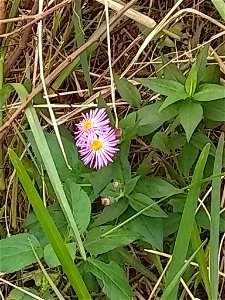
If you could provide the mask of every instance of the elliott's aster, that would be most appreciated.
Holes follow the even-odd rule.
[[[97,134],[98,134],[99,131],[104,131],[109,129],[110,128],[109,125],[110,122],[108,117],[106,113],[104,108],[100,109],[96,108],[98,109],[90,110],[90,113],[82,114],[83,120],[75,126],[77,126],[77,131],[75,132],[76,138],[77,139],[83,138],[82,137],[82,135],[84,135],[89,132],[93,132]]]
[[[98,130],[98,135],[94,132],[88,132],[79,138],[76,143],[80,154],[81,158],[85,165],[88,165],[96,169],[100,169],[103,167],[108,165],[108,163],[113,161],[112,159],[118,150],[117,145],[117,140],[115,135],[115,131],[109,127],[108,129],[104,128],[102,130]]]

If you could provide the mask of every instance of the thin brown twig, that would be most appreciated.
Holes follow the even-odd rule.
[[[71,54],[54,70],[45,79],[45,80],[46,85],[49,85],[63,70],[66,67],[83,52],[93,44],[97,42],[105,32],[107,30],[105,29],[103,30],[98,32],[83,45]],[[40,83],[31,93],[27,98],[13,114],[4,124],[0,129],[0,141],[5,136],[8,130],[12,123],[20,114],[25,107],[31,102],[34,97],[42,91],[43,87],[42,83]],[[136,0],[131,0],[128,4],[111,19],[110,25],[112,25],[119,18],[123,15],[126,10],[134,4]]]

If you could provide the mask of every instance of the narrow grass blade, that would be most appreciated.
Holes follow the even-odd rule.
[[[73,13],[74,11],[74,22],[76,37],[77,46],[80,47],[83,45],[84,45],[85,41],[84,35],[82,18],[81,9],[81,0],[78,0],[74,2]],[[80,60],[83,71],[85,82],[86,80],[87,85],[90,95],[94,94],[93,93],[93,89],[91,81],[91,79],[89,71],[89,66],[87,57],[87,53],[85,50],[80,56]]]
[[[47,238],[51,244],[63,268],[65,273],[70,281],[71,284],[76,292],[79,299],[87,300],[91,298],[87,289],[78,270],[73,261],[68,251],[60,234],[47,210],[42,201],[30,178],[27,173],[25,168],[14,151],[10,148],[8,151],[11,160],[28,198],[33,207],[35,213],[40,223]]]
[[[190,257],[179,269],[179,270],[175,275],[168,286],[166,288],[160,300],[167,300],[178,299],[176,298],[172,298],[171,295],[172,291],[176,288],[177,282],[179,282],[182,275],[188,266],[192,261],[197,254],[203,246],[204,246],[205,242],[203,242]]]
[[[209,274],[207,268],[206,258],[205,253],[203,248],[201,248],[197,254],[196,256],[196,260],[199,266],[199,269],[200,273],[203,283],[205,289],[209,300],[213,300],[215,298],[212,298],[211,289],[209,278]],[[196,221],[194,221],[192,234],[191,237],[191,242],[193,250],[195,250],[201,245],[201,241],[198,227]]]
[[[174,247],[173,253],[172,260],[169,266],[166,276],[166,288],[168,287],[174,278],[178,273],[184,262],[186,258],[187,253],[195,218],[195,213],[197,202],[200,192],[201,185],[197,185],[202,179],[205,166],[208,157],[210,146],[210,144],[207,144],[202,151],[195,168],[191,184],[194,186],[190,188],[188,193],[184,208],[182,217]],[[170,296],[170,299],[177,299],[178,281],[176,288],[173,289]]]
[[[219,276],[218,278],[219,270],[219,262],[218,258],[219,252],[219,233],[220,211],[221,187],[221,178],[217,177],[212,180],[212,188],[211,209],[211,213],[210,236],[210,279],[211,287],[212,299],[218,299],[218,292]],[[222,168],[223,155],[224,139],[224,134],[222,133],[220,137],[216,153],[213,173],[214,175],[220,173]]]
[[[86,255],[82,241],[76,224],[70,207],[66,196],[57,170],[49,148],[44,134],[34,107],[31,105],[26,108],[25,113],[28,121],[36,143],[49,177],[54,190],[60,205],[68,222],[71,227],[76,239],[81,254],[84,260],[86,260]],[[12,84],[13,88],[15,89],[19,96],[22,102],[27,96],[27,91],[22,84]]]
[[[224,0],[211,0],[211,1],[219,13],[220,15],[223,19],[225,22],[225,4]]]

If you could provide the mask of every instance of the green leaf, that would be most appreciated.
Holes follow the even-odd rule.
[[[87,232],[85,243],[85,247],[88,252],[93,255],[96,256],[100,254],[105,253],[118,247],[126,245],[131,243],[138,238],[138,235],[137,235],[126,229],[121,228],[116,230],[109,234],[105,233],[111,229],[112,229],[112,226],[101,226],[94,228]]]
[[[219,84],[220,82],[220,78],[222,74],[219,65],[214,64],[216,65],[211,65],[207,66],[207,67],[202,77],[201,82],[204,83],[208,83]]]
[[[208,56],[209,44],[207,44],[201,49],[200,53],[197,58],[196,61],[196,66],[198,77],[198,84],[201,81],[204,76],[206,70],[207,56]]]
[[[132,231],[136,232],[137,233],[142,237],[139,238],[161,251],[163,251],[163,222],[161,218],[153,218],[142,215],[140,215],[135,218],[128,223],[128,228]]]
[[[178,163],[179,169],[186,178],[190,177],[189,176],[189,173],[193,165],[197,158],[200,150],[192,145],[193,144],[187,143],[181,150],[180,154],[178,158]]]
[[[162,178],[160,177],[148,177],[139,180],[135,188],[135,192],[139,193],[143,193],[147,196],[154,199],[165,197],[169,195],[172,195],[182,193],[182,190],[179,189],[175,187],[171,184]]]
[[[84,233],[89,224],[90,220],[91,210],[91,202],[86,192],[77,184],[70,179],[69,178],[66,182],[65,187],[65,191],[68,198],[71,202],[72,212],[77,225],[78,229],[81,234]]]
[[[13,89],[11,85],[9,84],[5,84],[0,91],[0,108],[2,109],[8,99],[9,98],[11,93]]]
[[[152,139],[151,146],[160,150],[161,151],[166,153],[169,154],[169,150],[167,146],[168,144],[168,139],[169,141],[167,134],[164,132],[157,132],[153,137]]]
[[[168,147],[171,151],[172,150],[178,149],[184,146],[186,142],[186,138],[185,138],[184,134],[173,134],[170,138],[168,142]]]
[[[215,156],[216,150],[216,148],[212,141],[204,134],[203,133],[199,131],[199,132],[194,133],[190,141],[190,143],[196,147],[201,150],[204,148],[207,143],[210,143],[210,150],[209,154],[213,156]]]
[[[128,283],[128,281],[124,272],[120,266],[119,266],[114,262],[113,261],[108,264],[105,263],[97,259],[89,258],[88,259],[88,268],[91,273],[94,274],[101,283],[102,289],[103,291],[107,296],[110,300],[119,300],[117,299],[126,300],[131,300],[132,298],[132,291]]]
[[[225,98],[225,87],[217,84],[209,84],[205,83],[207,84],[202,84],[198,89],[196,94],[193,97],[194,100],[199,101],[211,101],[219,99]]]
[[[105,224],[105,223],[110,222],[116,219],[121,215],[123,214],[123,213],[127,208],[129,204],[126,198],[123,198],[109,206],[106,206],[103,210],[97,217],[95,220],[95,221],[92,226],[94,227]]]
[[[130,204],[133,209],[137,211],[139,211],[150,205],[152,205],[152,207],[151,207],[143,213],[144,215],[152,217],[159,217],[166,218],[167,216],[167,214],[161,209],[157,203],[147,196],[141,193],[133,193],[126,197],[130,200]]]
[[[169,96],[172,94],[185,93],[184,85],[179,82],[171,80],[165,79],[144,78],[139,78],[135,80],[140,83],[146,87],[154,91],[154,92],[159,93],[163,95]]]
[[[223,0],[211,0],[211,1],[219,13],[220,15],[223,19],[225,22],[225,4]]]
[[[180,107],[179,112],[179,116],[180,122],[184,129],[186,134],[187,141],[189,142],[192,135],[194,131],[202,119],[203,115],[203,109],[201,105],[202,104],[191,102],[192,101],[187,101]]]
[[[165,55],[161,54],[161,55],[163,62],[166,65],[163,68],[164,76],[165,74],[165,79],[167,79],[180,82],[182,84],[184,84],[186,79],[182,72],[175,64],[171,63],[169,59]]]
[[[177,115],[178,113],[177,107],[174,105],[172,105],[168,107],[162,111],[158,112],[160,107],[162,103],[161,101],[158,101],[153,104],[149,105],[148,105],[138,110],[137,114],[139,123],[139,127],[138,134],[141,136],[147,135],[153,132],[157,129],[165,122],[171,119]]]
[[[125,195],[129,195],[134,189],[137,183],[140,178],[140,176],[135,176],[125,183],[124,192]]]
[[[199,183],[202,179],[204,170],[207,160],[209,152],[210,146],[211,145],[207,144],[200,155],[200,156],[196,165],[192,179],[191,186],[188,193],[183,212],[181,221],[176,239],[171,262],[168,268],[166,276],[166,281],[165,288],[167,288],[171,283],[176,275],[181,269],[186,258],[187,254],[193,226],[195,219],[195,211],[197,206],[198,198],[200,194],[201,186]],[[176,287],[174,287],[170,294],[170,299],[177,299],[177,288],[178,286],[176,282]]]
[[[168,96],[167,97],[163,102],[164,103],[160,106],[159,111],[160,112],[164,109],[173,104],[179,101],[184,100],[188,97],[187,93],[185,92],[181,93],[174,93]]]
[[[141,105],[141,96],[139,91],[136,86],[135,86],[125,78],[120,78],[120,76],[116,74],[114,76],[116,87],[121,97],[129,104],[134,107],[140,107]]]
[[[212,102],[206,102],[201,105],[203,105],[204,117],[214,121],[221,121],[221,122],[225,121],[225,97],[224,99],[216,100]]]
[[[29,295],[24,292],[19,290],[16,288],[11,291],[6,299],[7,300],[34,300],[38,298],[35,298]],[[23,289],[28,291],[29,292],[33,294],[35,294],[36,290],[34,290],[34,291],[30,289],[28,290],[27,288],[23,288]]]
[[[196,64],[193,64],[191,69],[186,80],[185,85],[185,89],[187,93],[189,96],[193,96],[195,92],[197,85],[197,71]]]
[[[61,265],[61,264],[56,255],[51,245],[52,244],[48,244],[44,249],[44,257],[45,261],[50,268],[54,268]],[[76,243],[69,243],[67,244],[66,245],[67,249],[70,254],[70,255],[73,260],[75,259],[76,249]]]
[[[0,240],[0,272],[12,273],[13,272],[18,271],[27,266],[33,263],[38,262],[33,251],[32,246],[40,259],[43,255],[43,252],[40,246],[40,244],[35,236],[26,233],[22,233]]]
[[[62,265],[63,269],[76,293],[79,299],[91,299],[88,291],[77,268],[73,262],[69,253],[59,232],[56,227],[43,202],[33,184],[24,167],[18,157],[12,149],[9,149],[8,152],[11,160],[19,178],[22,184],[26,194],[35,212],[45,234],[47,238],[51,244],[58,258]]]

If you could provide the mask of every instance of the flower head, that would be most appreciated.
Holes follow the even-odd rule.
[[[102,130],[98,130],[98,133],[92,132],[88,132],[80,137],[76,142],[81,158],[85,165],[88,165],[93,168],[98,169],[108,165],[109,162],[112,162],[112,159],[117,151],[118,151],[117,146],[117,141],[114,130],[109,127],[108,129],[104,128]]]
[[[96,108],[98,109],[90,110],[90,113],[82,114],[83,120],[75,126],[77,126],[77,131],[75,132],[76,138],[77,139],[81,138],[82,136],[89,132],[93,132],[97,134],[100,131],[108,130],[110,121],[106,113],[104,108],[100,109]]]

